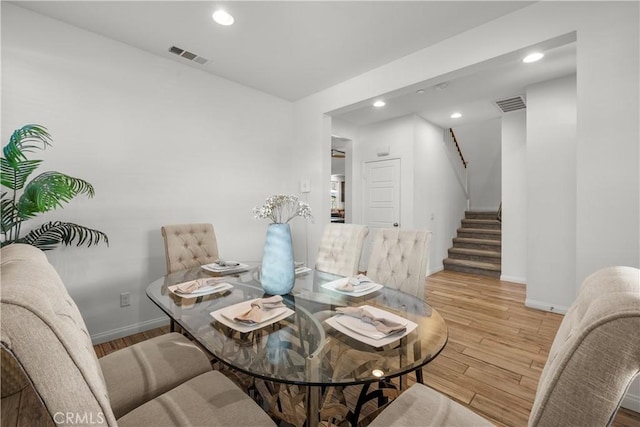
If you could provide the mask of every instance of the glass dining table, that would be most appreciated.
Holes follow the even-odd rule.
[[[153,302],[217,360],[232,369],[269,384],[296,385],[304,391],[304,425],[314,427],[320,423],[320,412],[329,400],[328,389],[362,384],[361,398],[371,384],[389,380],[419,369],[437,356],[444,347],[448,338],[447,328],[442,316],[422,299],[388,287],[375,288],[370,293],[360,292],[356,294],[338,291],[333,285],[342,277],[314,270],[309,270],[296,276],[295,288],[282,298],[288,311],[274,321],[252,327],[237,326],[219,314],[240,304],[265,296],[260,284],[260,269],[256,262],[246,270],[223,278],[228,285],[222,291],[203,295],[180,295],[172,291],[174,285],[201,278],[210,278],[218,275],[199,267],[172,273],[156,280],[147,287],[146,293]],[[343,315],[335,311],[341,307],[362,307],[376,314],[382,313],[407,324],[406,330],[382,338],[351,326],[346,322],[337,322]],[[357,424],[361,405],[348,414],[353,425]]]

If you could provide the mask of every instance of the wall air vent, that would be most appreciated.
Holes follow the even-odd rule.
[[[172,45],[169,49],[169,52],[182,57],[190,61],[196,62],[201,65],[205,64],[209,60],[199,56],[193,53]]]
[[[523,96],[516,96],[518,97],[513,97],[496,101],[495,102],[498,108],[504,113],[518,110],[526,108],[526,104]]]

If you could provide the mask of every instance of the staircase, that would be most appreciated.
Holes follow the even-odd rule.
[[[499,278],[501,273],[501,225],[496,212],[467,211],[461,225],[457,232],[457,237],[453,239],[453,247],[448,250],[448,258],[443,260],[444,269]]]

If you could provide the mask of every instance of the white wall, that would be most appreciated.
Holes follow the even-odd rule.
[[[576,257],[577,286],[588,275],[598,269],[612,265],[639,266],[640,262],[640,129],[639,122],[640,86],[640,33],[639,28],[640,2],[609,5],[603,2],[587,6],[593,19],[578,26],[577,70],[578,120],[577,174]]]
[[[527,273],[527,206],[526,119],[527,121],[526,110],[521,110],[503,115],[502,120],[502,240],[501,279],[518,283],[526,283]]]
[[[64,248],[48,254],[81,311],[92,336],[98,340],[109,339],[166,321],[166,317],[146,298],[145,287],[166,272],[160,226],[166,223],[213,222],[222,256],[229,259],[260,260],[267,221],[254,221],[250,210],[271,194],[298,188],[287,180],[292,136],[292,105],[288,102],[33,13],[2,2],[2,141],[7,141],[11,131],[31,122],[47,126],[53,137],[53,146],[40,156],[45,160],[40,170],[57,170],[86,179],[96,187],[95,199],[79,199],[41,219],[62,219],[102,230],[109,235],[110,247]],[[119,293],[132,292],[131,307],[119,308]]]
[[[455,127],[454,132],[465,159],[468,163],[467,170],[468,176],[470,209],[482,211],[497,211],[501,201],[501,118],[494,119]]]
[[[527,149],[526,153],[527,189],[527,289],[526,306],[564,312],[575,298],[575,269],[566,266],[574,266],[576,261],[576,231],[575,227],[576,211],[576,79],[574,75],[530,86],[527,90]]]
[[[448,256],[448,250],[452,245],[452,240],[456,235],[467,204],[466,194],[456,175],[455,170],[450,161],[448,152],[443,137],[443,129],[417,116],[414,116],[415,142],[414,140],[415,154],[413,159],[414,165],[414,227],[420,229],[426,229],[432,231],[427,276],[443,269],[443,259]]]

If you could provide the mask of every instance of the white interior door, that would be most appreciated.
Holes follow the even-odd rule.
[[[364,193],[363,213],[364,223],[372,229],[379,228],[396,227],[400,227],[400,159],[392,159],[388,160],[365,162]]]

